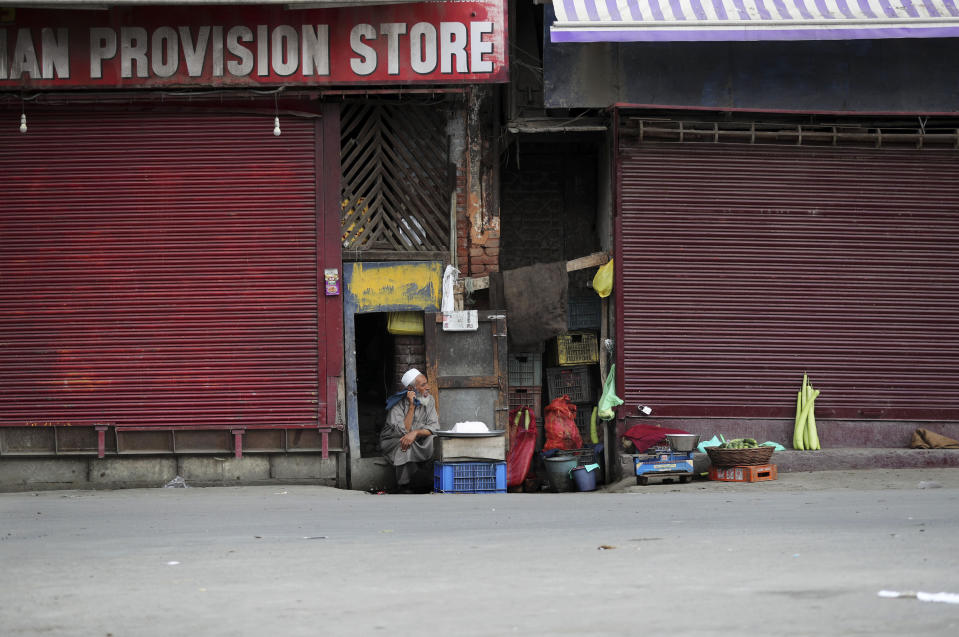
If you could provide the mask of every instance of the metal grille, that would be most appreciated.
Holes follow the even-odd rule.
[[[846,146],[874,147],[959,148],[959,129],[955,120],[930,122],[917,119],[915,123],[882,126],[852,123],[834,124],[801,124],[746,121],[742,122],[708,122],[665,119],[628,118],[623,129],[629,142],[729,143],[759,145]]]
[[[816,406],[821,417],[884,419],[959,419],[959,265],[954,248],[959,242],[959,155],[953,151],[647,143],[622,151],[620,183],[622,278],[619,283],[624,321],[620,359],[625,377],[624,397],[631,404],[651,404],[662,417],[789,417],[794,415],[795,393],[805,370],[823,392]]]
[[[453,181],[450,176],[446,109],[429,106],[412,104],[348,104],[341,110],[342,230],[343,248],[354,251],[379,250],[409,252],[449,250],[450,242],[450,210]]]
[[[21,135],[14,127],[0,131],[0,168],[6,182],[0,212],[0,424],[106,422],[122,425],[181,426],[316,426],[318,417],[318,325],[324,325],[325,310],[317,295],[316,140],[314,121],[287,118],[281,138],[271,135],[270,117],[225,114],[130,114],[75,110],[31,114],[29,134]]]

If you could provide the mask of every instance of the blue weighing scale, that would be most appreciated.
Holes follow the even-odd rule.
[[[667,447],[653,447],[648,450],[646,454],[639,454],[634,460],[638,485],[648,485],[650,477],[665,480],[677,479],[682,483],[690,482],[694,474],[692,451],[675,451]]]

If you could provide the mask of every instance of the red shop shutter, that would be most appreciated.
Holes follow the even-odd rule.
[[[823,393],[816,407],[820,417],[887,419],[959,419],[959,201],[959,154],[950,151],[647,143],[622,151],[620,194],[622,336],[621,353],[627,403],[652,405],[662,417],[791,417],[804,370]]]
[[[315,123],[306,119],[284,118],[281,137],[272,136],[272,117],[228,114],[137,114],[72,112],[30,114],[26,136],[7,126],[0,131],[0,171],[4,182],[0,213],[0,423],[106,421],[121,425],[251,425],[300,426],[317,424],[319,383],[318,330],[323,310],[317,295],[317,196]]]

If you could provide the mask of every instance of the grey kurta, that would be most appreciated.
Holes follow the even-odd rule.
[[[380,436],[380,446],[384,455],[395,467],[411,462],[419,462],[431,460],[433,455],[433,436],[418,438],[405,452],[401,449],[400,440],[407,432],[404,425],[405,417],[410,403],[404,398],[391,408]],[[431,401],[428,406],[420,405],[415,406],[411,430],[426,429],[434,433],[439,429],[438,416],[434,405]]]

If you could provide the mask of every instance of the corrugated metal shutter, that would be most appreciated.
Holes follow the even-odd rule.
[[[622,336],[621,353],[627,403],[653,405],[658,415],[685,417],[790,417],[804,370],[823,392],[816,409],[820,417],[887,419],[959,418],[959,190],[959,153],[947,151],[651,143],[621,151],[620,199]]]
[[[10,126],[0,131],[0,170],[4,184],[0,207],[0,407],[1,423],[109,421],[119,425],[316,425],[318,414],[318,356],[317,197],[315,123],[307,119],[284,119],[281,137],[272,136],[272,116],[216,114],[138,114],[47,111],[29,115],[29,133],[23,136]]]

